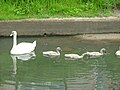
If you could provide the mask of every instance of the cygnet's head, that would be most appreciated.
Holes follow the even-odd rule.
[[[106,51],[106,49],[104,48],[102,48],[101,51]]]
[[[106,50],[107,49],[103,48],[99,51],[105,53],[106,53]]]
[[[57,50],[62,51],[61,47],[57,47],[56,51]]]

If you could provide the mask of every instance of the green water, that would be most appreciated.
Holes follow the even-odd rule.
[[[10,56],[9,52],[12,46],[12,38],[0,38],[0,90],[120,90],[120,58],[116,57],[115,54],[116,50],[118,50],[118,46],[120,45],[120,41],[91,41],[83,40],[73,37],[45,37],[33,38],[23,37],[25,38],[20,38],[19,37],[18,42],[24,41],[33,42],[35,39],[37,42],[37,46],[35,51],[36,57],[33,57],[28,60],[22,60],[17,58],[19,57],[15,56]],[[67,53],[76,53],[81,54],[87,51],[99,51],[102,47],[106,48],[107,52],[105,56],[97,58],[88,58],[86,57],[82,59],[76,60],[67,60],[64,58],[64,54]],[[43,51],[51,50],[55,50],[58,45],[62,48],[61,56],[59,57],[52,58],[44,57],[42,54]]]

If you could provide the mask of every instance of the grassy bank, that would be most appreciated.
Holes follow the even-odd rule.
[[[118,9],[120,6],[120,0],[0,0],[0,19],[12,19],[29,18],[40,18],[57,17],[84,17],[101,16],[108,16],[113,15],[112,10],[112,9],[117,7]]]

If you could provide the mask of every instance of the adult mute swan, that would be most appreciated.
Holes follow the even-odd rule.
[[[120,56],[120,47],[119,45],[119,49],[118,52],[117,50],[115,54],[118,56]]]
[[[57,46],[56,51],[47,51],[43,52],[43,56],[59,56],[60,55],[60,51],[62,51],[62,50],[59,46],[58,48]]]
[[[88,56],[89,55],[91,57],[98,57],[104,55],[104,52],[106,52],[106,50],[107,49],[103,48],[99,51],[101,52],[93,52],[95,51],[91,52],[86,52]]]
[[[76,59],[81,59],[82,58],[86,55],[88,54],[86,53],[81,54],[83,55],[73,54],[67,54],[63,55],[66,57],[64,58]]]
[[[34,50],[36,46],[36,41],[35,41],[32,43],[23,42],[18,44],[17,43],[17,32],[15,31],[11,31],[13,32],[9,35],[12,36],[13,36],[13,46],[10,52],[12,54],[24,54],[31,53],[33,50],[34,52]]]

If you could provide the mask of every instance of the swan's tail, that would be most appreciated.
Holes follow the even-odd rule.
[[[36,47],[36,39],[33,43],[33,46]]]

